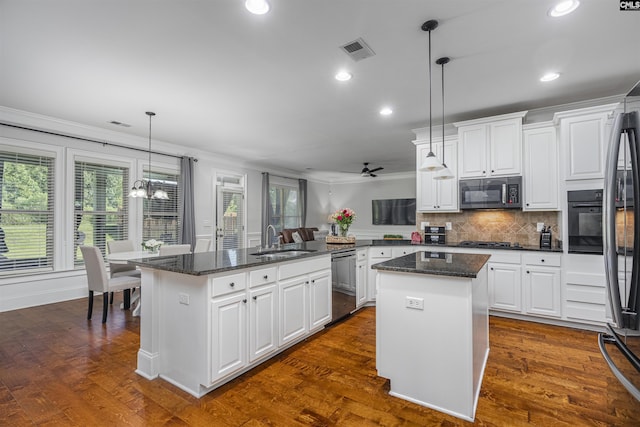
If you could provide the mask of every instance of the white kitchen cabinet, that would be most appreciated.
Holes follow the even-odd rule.
[[[246,338],[247,334],[246,321],[246,310],[247,298],[245,292],[238,292],[211,300],[211,330],[212,334],[211,347],[211,383],[243,369],[247,364]]]
[[[561,254],[539,254],[525,254],[523,258],[524,268],[523,282],[524,296],[524,312],[528,314],[541,315],[553,317],[561,317]]]
[[[307,286],[309,281],[308,276],[302,276],[279,282],[279,292],[280,326],[279,345],[282,346],[305,335],[309,329],[309,324]]]
[[[605,105],[557,113],[554,116],[554,123],[559,123],[560,129],[560,140],[565,167],[565,180],[600,179],[604,178],[604,168],[606,152],[608,131],[607,126],[613,112],[618,104]]]
[[[559,209],[558,154],[558,149],[556,129],[552,124],[545,123],[525,126],[523,132],[523,142],[524,154],[523,158],[524,168],[523,178],[524,190],[524,198],[523,211],[529,211],[541,210],[546,211]]]
[[[567,254],[564,265],[563,296],[562,314],[568,320],[584,322],[595,322],[599,324],[606,322],[607,316],[606,307],[607,303],[603,255]]]
[[[526,111],[505,115],[454,123],[458,130],[458,178],[480,178],[484,177],[518,175],[522,173],[522,118],[526,115]]]
[[[457,172],[457,137],[445,137],[444,155],[445,153],[445,161],[448,167],[454,175],[454,179],[438,180],[433,178],[437,172],[427,172],[419,170],[420,165],[429,152],[429,143],[421,144],[416,145],[416,156],[417,164],[416,185],[417,211],[422,212],[455,212],[459,211],[458,193]],[[442,160],[443,147],[441,140],[434,140],[433,147],[434,153],[438,159]]]
[[[326,271],[313,274],[309,276],[309,305],[310,309],[309,330],[312,331],[323,326],[332,320],[332,293],[331,275],[330,271]]]
[[[375,301],[377,292],[376,287],[376,280],[377,270],[371,268],[372,265],[392,259],[392,248],[389,246],[373,246],[369,248],[368,255],[369,258],[368,263],[368,274],[367,281],[368,293],[367,297],[369,301]]]
[[[517,312],[522,311],[521,282],[521,265],[517,264],[508,264],[489,262],[488,265],[489,307],[493,309]]]
[[[275,351],[278,347],[278,288],[276,284],[271,284],[252,289],[249,294],[249,361],[252,362],[261,358]]]
[[[391,248],[391,252],[392,258],[395,258],[410,254],[412,254],[418,251],[419,250],[425,250],[429,249],[421,246],[396,246],[398,247],[393,247]]]
[[[360,307],[367,302],[367,262],[356,262],[356,306]]]

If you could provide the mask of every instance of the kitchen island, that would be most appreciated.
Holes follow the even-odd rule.
[[[378,375],[390,379],[390,394],[473,422],[484,370],[489,351],[488,322],[487,255],[421,251],[371,266],[377,270],[376,353]]]
[[[323,242],[313,242],[285,245],[275,252],[250,248],[141,259],[129,261],[142,269],[140,344],[137,359],[137,373],[148,379],[160,377],[195,396],[200,397],[270,358],[321,329],[332,320],[331,305],[331,252],[346,247],[365,247],[371,242],[365,241],[336,248]]]

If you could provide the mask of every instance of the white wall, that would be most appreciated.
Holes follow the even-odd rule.
[[[356,219],[350,228],[349,232],[359,238],[368,239],[381,239],[384,234],[402,234],[404,238],[409,239],[412,231],[417,230],[416,226],[384,225],[372,225],[372,200],[379,199],[410,198],[416,198],[416,182],[415,173],[402,174],[388,175],[384,177],[368,178],[356,182],[334,183],[330,184],[330,203],[326,216],[338,209],[345,208],[352,208],[356,213]]]

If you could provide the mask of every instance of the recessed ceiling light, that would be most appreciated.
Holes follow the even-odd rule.
[[[352,74],[346,71],[342,70],[335,75],[335,79],[342,82],[350,80],[352,78]]]
[[[394,111],[390,108],[388,107],[384,107],[380,110],[379,114],[385,116],[391,115],[393,112]]]
[[[576,10],[580,3],[578,0],[566,0],[558,3],[552,8],[549,10],[548,15],[552,17],[560,17],[568,14]]]
[[[549,72],[542,76],[540,79],[541,82],[549,82],[557,79],[558,77],[559,79],[560,74],[555,72]]]
[[[245,8],[250,12],[254,14],[260,15],[265,14],[270,10],[270,4],[265,0],[245,0]]]

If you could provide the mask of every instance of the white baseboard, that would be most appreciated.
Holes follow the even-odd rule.
[[[8,311],[42,305],[49,304],[81,298],[87,297],[88,291],[85,274],[79,274],[75,272],[65,274],[55,275],[48,274],[42,277],[34,276],[30,277],[28,281],[23,280],[16,280],[15,282],[3,283],[0,287],[0,312]]]

